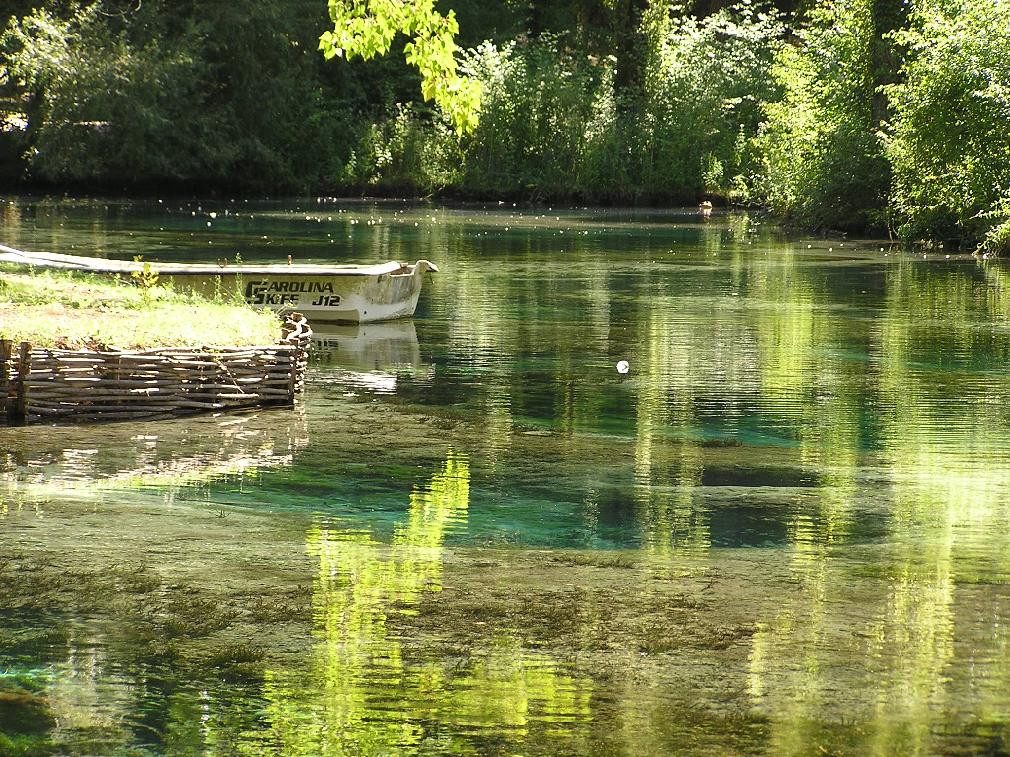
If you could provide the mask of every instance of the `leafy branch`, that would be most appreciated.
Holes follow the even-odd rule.
[[[399,32],[412,38],[404,47],[406,62],[417,68],[422,76],[421,91],[425,100],[434,101],[450,119],[458,136],[471,132],[477,127],[482,90],[477,80],[459,74],[455,38],[459,30],[455,15],[451,9],[445,17],[434,9],[434,0],[329,0],[328,7],[334,30],[325,32],[320,37],[319,48],[328,60],[338,56],[351,60],[357,56],[365,60],[388,53],[393,40]]]

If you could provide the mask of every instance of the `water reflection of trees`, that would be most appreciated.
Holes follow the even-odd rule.
[[[821,469],[820,505],[813,514],[795,517],[791,569],[800,590],[755,635],[750,686],[758,704],[773,715],[772,747],[779,752],[803,751],[818,743],[828,748],[853,748],[864,754],[923,754],[937,752],[943,739],[969,727],[978,715],[993,719],[980,730],[1002,729],[1007,679],[1005,620],[1007,606],[976,584],[1006,580],[1010,476],[1004,408],[1008,399],[1006,382],[986,374],[1003,364],[1009,339],[990,325],[1007,320],[1007,306],[969,266],[938,272],[905,260],[886,271],[883,309],[870,331],[861,335],[868,360],[860,375],[834,381],[828,401],[811,405],[798,425],[802,458]],[[814,362],[800,391],[812,391],[814,382],[841,373],[838,361],[825,354],[815,327],[796,331],[795,346]],[[837,539],[858,526],[858,518],[885,522],[889,540],[879,545],[834,548]],[[858,730],[844,727],[845,717],[859,721]]]
[[[434,375],[405,380],[400,398],[430,407],[459,404],[480,433],[455,435],[460,452],[414,494],[390,545],[323,519],[308,533],[308,551],[319,566],[312,588],[318,640],[304,668],[275,670],[268,678],[265,731],[248,739],[252,750],[296,753],[394,751],[397,745],[474,749],[478,730],[509,729],[520,742],[544,723],[588,719],[594,684],[505,634],[486,639],[467,660],[435,655],[397,636],[394,621],[420,611],[423,597],[441,588],[445,534],[469,520],[469,480],[498,481],[511,504],[548,478],[554,502],[570,502],[584,543],[603,537],[607,507],[625,509],[620,523],[649,554],[649,569],[715,574],[724,563],[723,546],[774,546],[773,559],[755,561],[753,583],[764,587],[763,563],[787,577],[756,611],[743,683],[730,676],[768,726],[762,735],[769,752],[929,753],[942,750],[946,731],[975,728],[1005,740],[1010,669],[1010,605],[997,586],[1010,576],[1010,387],[1003,371],[1010,353],[1010,290],[1002,267],[908,259],[856,260],[798,248],[747,246],[748,229],[727,234],[715,226],[608,250],[604,262],[594,237],[563,244],[530,233],[496,254],[494,268],[437,223],[422,236],[454,274],[436,279],[432,314],[417,329],[444,339]],[[757,533],[743,537],[739,515],[743,506],[759,509]],[[418,248],[388,233],[376,249],[393,252]],[[617,359],[629,359],[633,372],[623,379],[612,370]],[[649,595],[648,576],[635,576],[635,598]],[[645,672],[634,688],[662,688]],[[641,703],[629,683],[627,710]]]
[[[802,751],[813,744],[880,754],[935,751],[943,728],[968,727],[969,717],[984,712],[990,729],[1000,727],[1010,673],[1006,664],[1005,604],[984,586],[1010,575],[1008,385],[1002,376],[1010,351],[1010,291],[1001,268],[893,257],[871,261],[803,249],[743,252],[736,241],[710,235],[703,247],[719,266],[697,276],[697,253],[667,277],[653,267],[637,276],[633,296],[617,261],[611,270],[592,264],[592,249],[573,250],[565,271],[539,271],[549,282],[533,296],[477,275],[454,282],[465,308],[449,328],[459,330],[459,351],[482,376],[476,410],[487,414],[499,466],[522,465],[521,427],[540,420],[557,436],[552,472],[578,490],[583,528],[599,533],[602,492],[593,462],[605,469],[617,439],[593,440],[594,433],[613,432],[614,407],[606,394],[625,392],[629,405],[621,428],[633,441],[631,524],[649,551],[704,568],[714,546],[733,542],[732,513],[739,504],[758,501],[767,538],[779,539],[794,589],[769,616],[757,619],[748,686],[755,708],[771,717],[770,743],[781,751]],[[627,384],[599,387],[583,374],[623,357],[634,367]],[[542,325],[566,307],[578,308],[582,319],[559,337]],[[540,344],[556,351],[552,375],[530,375]],[[800,486],[777,482],[769,470],[789,469]],[[580,290],[564,280],[582,262],[592,274],[577,273]],[[490,356],[514,363],[494,370]],[[733,478],[732,490],[719,486],[720,478]]]
[[[320,562],[312,591],[317,642],[305,669],[268,671],[265,686],[267,730],[249,737],[257,752],[291,755],[394,754],[423,747],[477,754],[482,733],[506,734],[509,740],[520,744],[536,723],[564,722],[588,716],[590,682],[564,674],[549,656],[524,650],[515,638],[499,636],[461,660],[426,659],[391,632],[389,621],[394,614],[415,615],[422,593],[441,591],[445,534],[465,523],[469,504],[469,467],[465,456],[450,454],[442,470],[432,477],[429,485],[412,493],[407,519],[396,528],[391,545],[378,544],[367,531],[347,530],[321,520],[307,534],[307,550]]]

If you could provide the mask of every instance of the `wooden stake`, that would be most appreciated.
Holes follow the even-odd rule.
[[[22,342],[20,346],[20,352],[18,364],[18,378],[16,400],[14,414],[16,422],[24,422],[26,418],[26,414],[28,395],[28,378],[31,368],[31,345],[27,342]]]
[[[12,340],[0,340],[0,413],[6,421],[11,420],[11,407],[8,399],[10,392],[10,361],[12,353]]]

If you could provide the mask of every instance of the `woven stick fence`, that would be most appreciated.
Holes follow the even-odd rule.
[[[25,342],[0,341],[0,398],[4,399],[0,420],[12,424],[60,421],[103,421],[153,418],[272,405],[294,405],[295,395],[303,389],[311,331],[303,317],[295,313],[282,327],[282,341],[276,345],[245,347],[166,348],[140,351],[103,351],[36,348]]]

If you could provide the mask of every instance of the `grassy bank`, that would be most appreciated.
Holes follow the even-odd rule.
[[[131,283],[76,273],[54,272],[26,273],[0,268],[0,337],[17,341],[28,341],[34,345],[63,348],[103,348],[138,349],[175,346],[236,346],[274,343],[280,335],[280,326],[276,314],[251,308],[241,303],[211,301],[158,286],[142,287]]]

